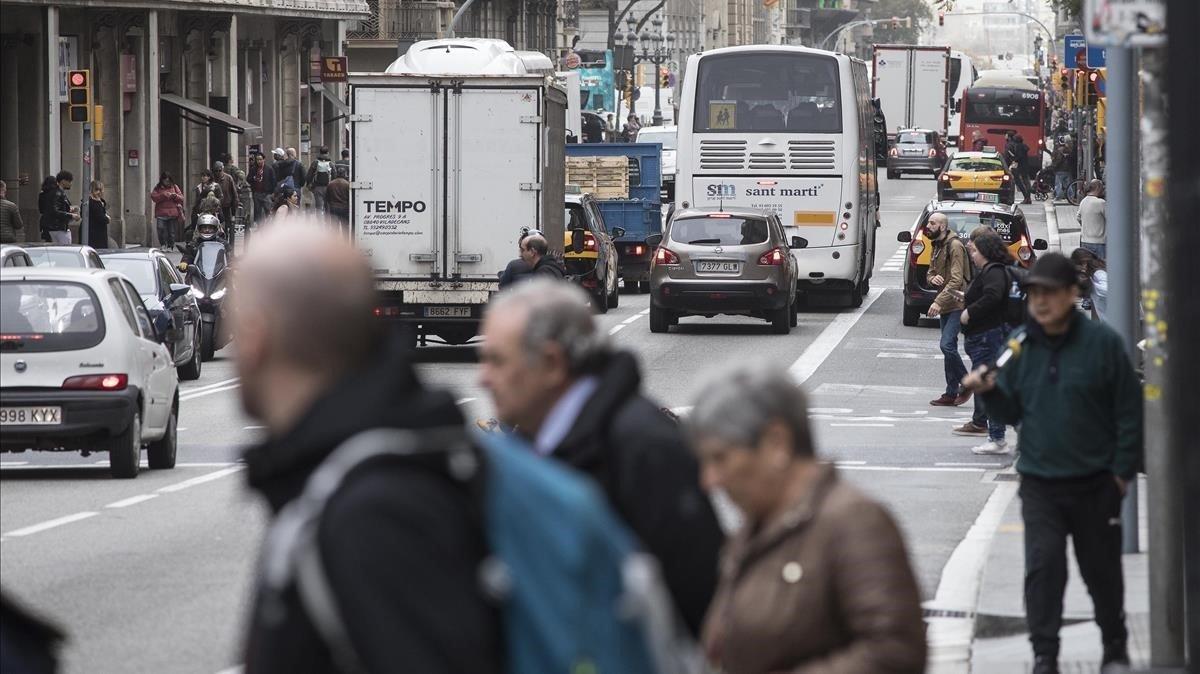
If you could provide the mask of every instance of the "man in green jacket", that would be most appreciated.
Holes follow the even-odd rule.
[[[1025,282],[1031,319],[1012,336],[1007,359],[1002,354],[998,370],[977,369],[963,383],[982,397],[988,418],[1019,427],[1020,455],[1016,467],[1021,476],[1020,493],[1025,530],[1025,600],[1030,637],[1035,657],[1034,674],[1056,674],[1067,572],[1066,537],[1071,536],[1082,577],[1093,600],[1095,617],[1103,635],[1103,664],[1129,664],[1123,598],[1121,504],[1129,482],[1136,478],[1142,445],[1142,400],[1139,383],[1120,337],[1102,321],[1090,321],[1074,309],[1079,287],[1075,270],[1067,258],[1053,252],[1038,259]]]

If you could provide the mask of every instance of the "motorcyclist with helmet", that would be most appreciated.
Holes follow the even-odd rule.
[[[196,253],[201,242],[216,240],[224,244],[228,252],[229,245],[219,219],[216,215],[209,213],[203,213],[197,216],[197,222],[193,236],[186,248],[182,251],[183,257],[180,266],[184,268],[194,262]]]

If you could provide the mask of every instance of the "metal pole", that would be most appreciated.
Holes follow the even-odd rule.
[[[1161,49],[1145,48],[1141,76],[1144,108],[1140,125],[1143,142],[1141,220],[1141,255],[1142,303],[1145,310],[1146,347],[1144,353],[1145,395],[1144,408],[1146,469],[1148,476],[1149,540],[1150,626],[1151,665],[1162,667],[1184,665],[1184,604],[1179,588],[1183,585],[1182,495],[1178,477],[1181,473],[1181,457],[1172,450],[1163,394],[1171,374],[1167,366],[1167,334],[1164,330],[1169,293],[1162,264],[1166,256],[1165,231],[1167,224],[1166,180],[1168,147],[1166,143],[1165,55]]]
[[[1136,360],[1138,305],[1135,300],[1136,266],[1134,258],[1136,213],[1134,192],[1137,185],[1137,176],[1135,172],[1137,139],[1134,130],[1138,97],[1133,50],[1127,47],[1109,47],[1107,54],[1108,79],[1107,92],[1109,107],[1106,138],[1107,248],[1107,269],[1109,277],[1108,318],[1110,323],[1122,337],[1130,357]],[[1138,552],[1137,480],[1130,483],[1122,508],[1122,526],[1123,552],[1130,553]]]
[[[92,178],[93,149],[91,123],[85,123],[83,127],[82,148],[83,161],[81,175],[81,184],[83,195],[81,200],[80,213],[81,219],[79,244],[88,246],[90,229],[89,219],[90,203],[90,185]]]
[[[655,105],[652,117],[652,126],[663,126],[663,119],[660,101],[661,78],[660,65],[664,59],[661,54],[657,54],[650,60],[655,67],[654,75],[655,87]]]

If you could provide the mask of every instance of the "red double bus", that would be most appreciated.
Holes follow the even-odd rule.
[[[958,147],[963,150],[971,150],[981,138],[984,144],[1003,152],[1007,133],[1011,131],[1022,137],[1031,152],[1027,164],[1031,173],[1036,172],[1045,143],[1044,131],[1047,112],[1044,94],[1036,85],[1019,77],[996,79],[980,78],[967,90],[961,102],[961,128]]]

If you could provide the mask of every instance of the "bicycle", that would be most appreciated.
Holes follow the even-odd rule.
[[[1068,185],[1066,192],[1066,196],[1069,203],[1073,205],[1078,206],[1082,199],[1086,194],[1086,187],[1087,181],[1081,180],[1077,180]]]

